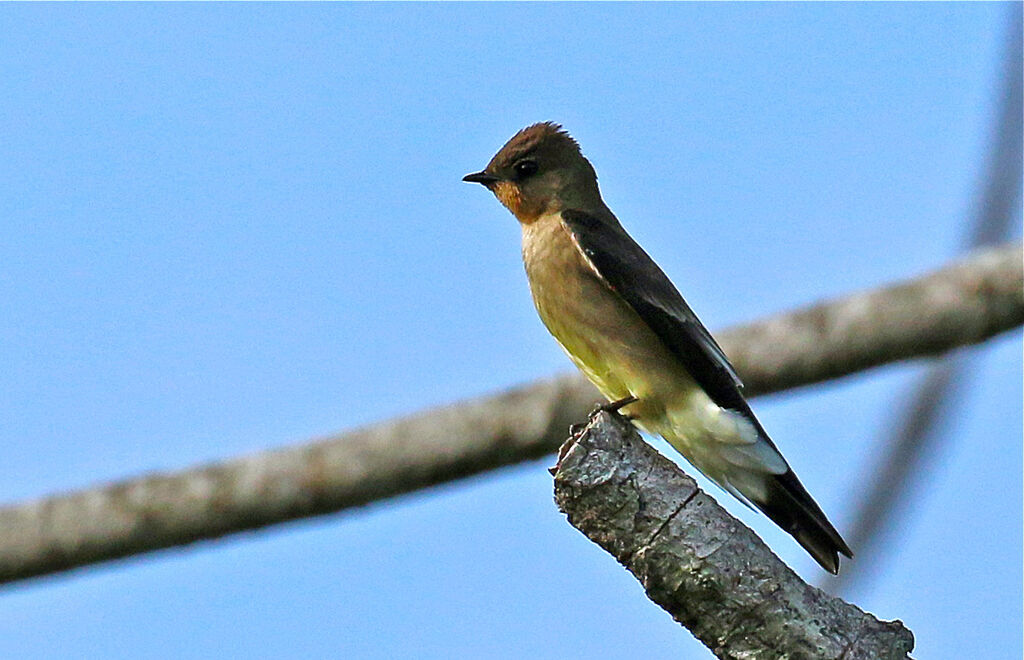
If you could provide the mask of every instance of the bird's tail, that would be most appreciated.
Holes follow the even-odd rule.
[[[852,552],[822,511],[808,493],[742,398],[735,409],[717,409],[710,413],[711,406],[693,406],[692,402],[670,409],[664,420],[644,420],[648,429],[659,433],[705,475],[742,501],[760,510],[804,547],[823,568],[835,575],[839,569],[839,553],[852,558]]]
[[[851,559],[853,553],[797,478],[793,470],[789,469],[784,474],[765,474],[766,490],[763,498],[752,499],[754,504],[781,528],[792,536],[824,569],[833,574],[837,574],[839,570],[839,553]]]

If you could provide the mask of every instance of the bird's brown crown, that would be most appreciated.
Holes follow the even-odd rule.
[[[545,214],[560,210],[569,202],[579,202],[583,198],[599,198],[594,170],[582,155],[579,145],[560,125],[552,122],[542,122],[526,127],[514,135],[490,161],[484,172],[495,179],[486,185],[521,222],[528,224]]]
[[[556,155],[561,152],[568,156],[581,154],[579,145],[561,125],[549,121],[534,124],[519,131],[502,147],[489,163],[487,169],[489,171],[507,168],[523,157],[541,151]]]

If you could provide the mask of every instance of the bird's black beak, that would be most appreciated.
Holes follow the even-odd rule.
[[[479,183],[486,186],[493,184],[500,180],[498,177],[483,171],[475,173],[468,174],[461,180],[468,182]]]

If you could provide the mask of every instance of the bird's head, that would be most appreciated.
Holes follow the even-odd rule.
[[[576,141],[557,124],[549,122],[535,124],[521,130],[506,143],[491,160],[485,169],[465,176],[464,181],[482,184],[494,193],[501,203],[511,211],[521,223],[529,224],[541,216],[567,208],[590,208],[595,200],[600,203],[595,172],[589,162],[584,158]]]

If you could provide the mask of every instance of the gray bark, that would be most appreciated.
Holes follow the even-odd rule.
[[[907,658],[914,645],[912,634],[898,621],[882,622],[864,611],[803,582],[748,528],[725,511],[674,464],[642,441],[632,426],[617,414],[599,413],[577,440],[570,439],[563,448],[564,455],[555,471],[555,500],[574,526],[611,554],[641,582],[649,598],[667,611],[719,657],[739,660],[774,659],[893,660]]]
[[[1024,268],[1020,244],[979,250],[941,270],[915,280],[822,303],[721,333],[720,343],[744,381],[747,395],[766,393],[820,382],[891,362],[942,353],[964,345],[974,344],[1024,323]]]
[[[14,581],[301,518],[327,514],[544,455],[557,449],[569,425],[584,418],[599,395],[581,377],[561,377],[523,386],[498,395],[466,401],[308,443],[169,474],[146,475],[107,485],[0,508],[0,582]],[[814,383],[889,362],[928,355],[984,340],[1024,323],[1024,277],[1020,244],[984,251],[918,280],[844,298],[720,334],[721,343],[753,395]]]

